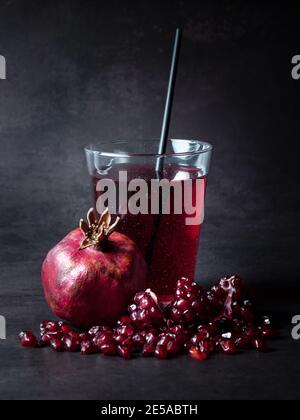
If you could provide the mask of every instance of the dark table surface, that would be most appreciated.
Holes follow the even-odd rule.
[[[299,53],[299,10],[288,2],[261,2],[155,0],[68,1],[0,0],[0,53],[7,59],[7,80],[0,80],[0,314],[7,319],[7,340],[0,340],[0,399],[64,398],[71,399],[133,399],[300,398],[300,342],[291,339],[291,317],[300,313],[299,194],[299,106],[300,82],[291,78],[292,57]],[[159,137],[174,29],[179,24],[185,29],[170,136],[174,138],[198,138],[211,140],[215,147],[206,200],[206,218],[201,239],[197,279],[203,285],[211,284],[225,274],[239,273],[256,292],[256,300],[265,313],[271,313],[278,324],[280,338],[271,344],[272,351],[266,354],[250,352],[234,357],[216,356],[203,363],[184,357],[166,361],[136,359],[129,361],[98,356],[82,357],[76,354],[57,354],[48,350],[25,350],[18,345],[17,335],[21,330],[37,328],[41,320],[51,317],[43,296],[40,280],[40,267],[47,251],[75,226],[91,205],[89,183],[82,148],[92,142],[110,142],[117,139],[151,139]]]
[[[205,362],[199,362],[184,356],[171,360],[163,361],[139,358],[128,361],[96,355],[83,357],[78,354],[59,354],[47,349],[22,349],[18,343],[17,334],[24,329],[38,328],[38,322],[51,316],[40,292],[37,260],[1,264],[1,277],[6,279],[0,300],[1,310],[7,319],[7,341],[0,341],[1,374],[0,379],[0,399],[7,399],[195,399],[300,399],[300,342],[291,339],[291,320],[293,315],[299,312],[299,302],[291,289],[288,297],[257,287],[257,294],[263,298],[258,300],[268,313],[272,313],[279,324],[280,338],[270,343],[270,353],[262,354],[252,351],[236,356],[217,355]]]

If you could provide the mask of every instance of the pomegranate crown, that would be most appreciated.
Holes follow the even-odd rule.
[[[87,222],[81,219],[79,224],[80,228],[85,235],[83,240],[80,246],[80,250],[87,248],[92,246],[96,248],[100,248],[107,241],[108,237],[112,234],[120,220],[118,216],[113,224],[112,221],[112,217],[110,212],[108,208],[103,212],[99,219],[95,217],[95,213],[92,207],[87,214]]]

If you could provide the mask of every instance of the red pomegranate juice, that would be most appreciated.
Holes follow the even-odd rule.
[[[170,214],[151,214],[151,202],[154,198],[150,193],[151,180],[156,178],[155,172],[149,168],[122,165],[113,167],[109,174],[104,176],[98,175],[92,178],[94,197],[97,209],[97,201],[103,192],[96,191],[99,180],[108,178],[114,180],[118,193],[122,183],[119,179],[119,171],[127,171],[127,188],[130,181],[134,179],[144,179],[149,187],[147,198],[149,205],[149,214],[119,214],[121,220],[118,226],[118,230],[133,239],[139,247],[144,255],[149,267],[148,285],[164,302],[168,302],[175,289],[176,282],[181,276],[193,278],[195,274],[196,262],[201,228],[201,224],[187,225],[187,219],[192,215],[187,213],[183,202],[185,194],[182,194],[182,214],[175,214],[174,207],[174,200],[175,188],[170,188]],[[169,165],[164,170],[163,178],[171,181],[176,185],[180,184],[183,192],[185,188],[188,180],[189,180],[193,206],[197,205],[197,195],[203,198],[198,205],[204,206],[204,195],[206,187],[206,177],[201,176],[197,168],[185,168]],[[128,192],[128,200],[135,193]],[[119,202],[117,202],[117,208],[119,208]]]

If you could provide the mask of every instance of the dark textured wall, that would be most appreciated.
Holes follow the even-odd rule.
[[[0,0],[0,51],[7,59],[7,80],[0,82],[0,152],[1,196],[0,234],[1,264],[30,264],[34,274],[25,287],[40,293],[38,270],[45,252],[72,227],[90,204],[89,184],[82,148],[92,141],[106,141],[117,139],[153,138],[159,137],[173,36],[176,25],[182,26],[185,31],[171,131],[174,137],[209,139],[214,145],[215,151],[207,198],[206,223],[202,236],[199,277],[208,282],[227,272],[239,272],[254,282],[271,282],[299,277],[298,168],[298,124],[300,83],[291,79],[291,57],[300,52],[298,22],[300,13],[286,2],[252,2],[168,0],[55,1]],[[1,282],[13,281],[18,289],[19,282],[7,272]]]

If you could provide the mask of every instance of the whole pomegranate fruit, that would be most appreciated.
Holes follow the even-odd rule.
[[[91,208],[87,215],[88,223],[81,219],[79,228],[71,232],[49,252],[42,266],[42,282],[46,299],[53,312],[58,316],[80,327],[88,327],[94,325],[113,324],[126,310],[135,293],[145,289],[147,270],[146,264],[141,254],[133,241],[126,236],[115,231],[119,218],[111,225],[112,217],[107,209],[97,221],[94,212]]]

